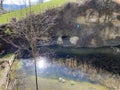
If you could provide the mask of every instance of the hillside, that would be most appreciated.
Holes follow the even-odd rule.
[[[36,13],[36,14],[40,12],[42,12],[48,9],[49,8],[53,8],[58,7],[62,5],[67,2],[71,1],[75,1],[73,0],[51,0],[51,1],[44,3],[32,6],[32,7],[24,9],[11,12],[6,14],[0,15],[0,24],[4,24],[9,22],[12,17],[16,17],[18,19],[24,18],[26,15],[26,14],[30,13],[31,10],[32,13]]]
[[[0,58],[3,58],[0,61],[0,90],[5,87],[9,88],[6,90],[13,90],[17,89],[22,90],[67,90],[73,90],[73,88],[84,90],[104,90],[104,88],[101,89],[101,86],[105,86],[105,90],[120,90],[120,85],[119,87],[120,79],[120,5],[113,2],[108,3],[101,0],[90,0],[84,3],[78,2],[79,3],[73,2],[78,0],[52,0],[49,2],[33,6],[30,8],[25,9],[8,13],[0,16]],[[8,61],[5,57],[8,57],[8,53],[14,53],[13,59],[8,58]],[[58,86],[56,88],[55,82]],[[3,61],[4,57],[6,61]],[[100,84],[100,88],[98,85],[96,84]],[[4,80],[6,82],[4,85]],[[6,68],[9,67],[9,70]],[[69,1],[69,3],[65,3]],[[92,84],[96,86],[92,86]]]
[[[99,10],[96,1],[96,5],[92,5],[93,2],[89,2],[89,3],[84,5],[80,5],[76,3],[69,3],[60,8],[56,8],[48,10],[45,12],[44,13],[30,16],[22,20],[16,22],[16,20],[14,20],[9,24],[4,26],[4,25],[0,27],[1,33],[1,35],[5,35],[7,34],[2,34],[3,31],[11,28],[12,26],[12,30],[19,31],[23,32],[27,30],[31,30],[29,28],[30,20],[32,20],[32,25],[35,31],[36,30],[40,30],[41,32],[45,30],[45,32],[43,33],[37,33],[39,38],[38,42],[40,46],[49,45],[53,45],[60,44],[63,46],[68,46],[87,47],[96,47],[111,46],[115,46],[119,45],[120,41],[119,42],[120,35],[120,31],[119,27],[120,23],[119,16],[120,15],[118,11],[115,11],[118,9],[119,11],[120,7],[116,7],[112,9],[113,11],[111,12],[116,14],[111,15],[112,20],[108,20],[107,18],[105,22],[105,15],[106,14],[101,15],[101,17],[97,16],[99,15]],[[93,16],[88,17],[87,15],[89,14],[92,9],[93,14],[91,15]],[[110,10],[109,9],[105,11],[105,12]],[[17,42],[19,41],[21,40],[17,40]],[[23,42],[25,39],[22,42],[23,45]],[[94,9],[95,8],[96,8],[96,10]]]

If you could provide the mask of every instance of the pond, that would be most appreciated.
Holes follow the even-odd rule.
[[[113,64],[114,67],[114,65],[115,60],[113,63],[110,59],[112,56],[112,60],[116,59],[116,61],[115,65],[118,69],[120,64],[118,64],[118,67],[116,63],[118,63],[117,61],[120,57],[119,56],[120,53],[115,51],[119,49],[120,48],[114,47],[115,48],[108,47],[102,48],[104,49],[98,48],[91,49],[89,48],[69,48],[54,46],[55,47],[49,46],[51,47],[40,47],[41,52],[41,56],[36,58],[37,64],[37,68],[38,80],[39,90],[74,90],[72,89],[79,90],[116,90],[113,88],[119,88],[119,85],[120,81],[117,81],[118,80],[120,79],[119,77],[115,77],[119,74],[119,70],[115,70],[111,68],[109,71],[108,67],[109,68],[113,66],[104,67],[104,63],[106,63],[106,65],[112,64],[107,62],[108,58]],[[22,68],[18,71],[19,77],[23,77],[17,80],[21,83],[23,84],[21,85],[19,84],[17,88],[20,90],[35,90],[35,75],[34,60],[32,59],[23,59],[22,62]],[[51,52],[52,49],[52,54],[49,54],[45,52],[47,49],[47,52]],[[115,73],[114,75],[117,75],[115,76],[113,77],[114,76],[110,73]],[[113,85],[114,80],[116,80],[116,82]],[[101,65],[101,67],[98,63],[98,61]],[[110,84],[106,83],[109,81]],[[112,87],[112,85],[116,86],[114,87]],[[111,81],[112,78],[112,83]],[[54,50],[54,54],[53,52]]]

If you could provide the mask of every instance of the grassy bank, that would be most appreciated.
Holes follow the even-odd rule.
[[[38,79],[39,87],[40,90],[110,90],[108,89],[107,88],[102,86],[98,84],[93,84],[86,82],[76,82],[74,81],[68,80],[67,79],[65,83],[59,82],[58,80],[52,79],[48,79],[39,77]],[[24,80],[25,82],[24,83],[26,84],[24,84],[26,88],[23,89],[26,90],[34,90],[35,88],[35,82],[34,81],[35,77],[31,76],[32,77],[28,77]],[[74,85],[70,83],[73,83],[74,82]],[[20,90],[22,90],[21,88]]]
[[[51,0],[51,1],[44,3],[32,6],[33,7],[26,8],[21,10],[15,11],[1,15],[0,16],[0,24],[4,24],[9,22],[12,17],[16,17],[17,19],[21,19],[25,17],[25,16],[31,12],[33,13],[37,13],[36,14],[44,11],[48,9],[58,7],[66,3],[67,2],[76,1],[74,0]]]
[[[19,60],[20,61],[17,60],[13,62],[15,55],[13,54],[8,54],[0,58],[0,90],[7,90],[5,88],[7,83],[5,82],[8,81],[8,76],[10,80],[10,86],[13,82],[14,84],[15,79],[18,78],[18,74],[17,74],[16,70],[19,70],[21,68],[22,64],[23,63]],[[10,63],[14,63],[11,65],[10,67]],[[11,66],[11,70],[10,68]],[[11,85],[10,87],[12,87]]]

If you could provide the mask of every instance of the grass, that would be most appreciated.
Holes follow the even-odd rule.
[[[98,81],[100,84],[105,86],[111,89],[113,88],[113,90],[119,90],[120,88],[120,83],[119,85],[120,81],[120,76],[116,74],[112,74],[109,72],[105,70],[96,68],[92,66],[87,64],[87,63],[82,64],[84,63],[80,64],[78,68],[82,71],[82,72],[87,73],[88,78],[92,81]]]
[[[13,83],[16,78],[18,78],[18,74],[17,71],[21,68],[23,63],[22,62],[21,60],[15,60],[15,61],[12,65],[10,72],[10,78],[9,76],[10,80],[10,83]],[[0,71],[0,78],[1,80],[0,81],[2,81],[2,84],[0,86],[0,90],[5,90],[6,79],[6,75],[7,75],[9,68],[8,70],[9,66],[8,63],[4,63],[5,65],[5,69],[1,70]],[[15,55],[12,53],[10,54],[8,54],[0,58],[0,63],[2,61],[6,61],[13,60]],[[4,85],[3,86],[3,84],[4,84]]]
[[[77,82],[69,80],[65,80],[67,81],[64,83],[60,82],[57,80],[53,79],[49,79],[38,77],[39,89],[42,90],[110,90],[108,89],[107,88],[102,86],[98,84],[93,84],[86,82]],[[34,81],[35,77],[31,76],[29,78],[28,76],[25,80],[25,84],[24,84],[26,88],[23,89],[25,90],[34,90],[35,88],[35,82]],[[76,83],[73,85],[71,85],[71,81],[72,82]]]
[[[16,60],[13,64],[11,68],[13,71],[18,70],[22,68],[23,64],[22,60]]]
[[[7,61],[11,59],[13,59],[14,55],[15,54],[11,53],[0,57],[0,61]]]
[[[44,3],[32,6],[32,7],[27,8],[20,10],[15,11],[1,15],[0,16],[0,24],[2,24],[9,23],[9,21],[12,20],[10,19],[14,17],[19,20],[25,18],[27,14],[30,14],[30,12],[35,13],[35,14],[43,12],[48,9],[58,7],[66,3],[67,2],[76,1],[74,0],[51,0],[51,1]]]
[[[5,55],[1,58],[9,58],[13,56],[15,54],[11,53],[6,55]]]

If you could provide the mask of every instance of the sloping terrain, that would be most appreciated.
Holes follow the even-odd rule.
[[[75,0],[51,0],[51,1],[44,3],[32,6],[31,7],[16,11],[15,11],[1,15],[0,16],[0,24],[4,24],[9,22],[11,18],[15,17],[15,18],[19,19],[23,19],[25,16],[31,12],[33,13],[37,13],[36,14],[40,12],[43,12],[48,9],[58,7],[62,5],[67,2],[73,1]]]
[[[4,39],[5,37],[8,41],[13,39],[13,42],[19,46],[26,49],[29,48],[29,45],[25,45],[27,44],[26,39],[24,36],[19,36],[19,34],[17,33],[13,33],[16,32],[23,33],[24,31],[29,32],[30,28],[30,24],[33,29],[33,30],[37,30],[40,32],[37,38],[39,38],[37,44],[39,45],[37,46],[52,45],[58,45],[65,46],[88,47],[97,47],[112,46],[116,46],[120,44],[120,40],[119,42],[120,36],[120,19],[119,21],[120,11],[119,13],[120,8],[118,4],[112,3],[115,6],[112,8],[104,8],[100,2],[99,4],[100,6],[96,5],[99,3],[92,0],[91,1],[82,5],[81,5],[77,3],[69,3],[64,5],[64,6],[47,10],[41,14],[42,13],[40,13],[36,15],[33,14],[25,18],[26,19],[19,20],[17,21],[14,17],[12,20],[10,24],[1,25],[0,29],[0,33],[2,33]],[[107,11],[111,11],[111,15],[110,13],[106,13]],[[30,33],[34,34],[31,32],[30,32]],[[10,33],[9,31],[10,29]]]
[[[88,47],[94,47],[91,49],[98,47],[102,47],[102,52],[104,52],[104,48],[105,46],[109,46],[112,53],[112,54],[119,55],[120,51],[119,47],[113,47],[119,45],[120,45],[120,9],[119,5],[118,5],[114,3],[114,7],[110,8],[106,8],[102,6],[102,2],[98,2],[94,0],[83,5],[81,5],[78,3],[68,3],[58,8],[59,4],[56,8],[47,9],[49,8],[46,6],[42,12],[42,13],[37,12],[39,11],[34,12],[38,14],[32,14],[26,16],[28,17],[24,17],[25,13],[21,14],[16,14],[19,16],[15,16],[16,18],[12,18],[10,23],[1,25],[0,28],[0,40],[1,44],[0,47],[0,51],[1,55],[4,54],[4,51],[7,52],[7,46],[12,45],[14,49],[15,48],[18,48],[22,51],[19,53],[25,54],[26,52],[27,56],[30,50],[31,52],[31,47],[28,42],[26,38],[26,37],[31,38],[31,40],[37,39],[37,47],[43,46],[42,47],[51,45],[60,47],[71,47],[65,51],[72,52],[74,53],[74,50],[70,48],[73,47],[77,49],[80,49],[76,47],[86,47],[89,49]],[[96,67],[109,71],[114,70],[112,71],[119,74],[120,69],[119,64],[119,56],[118,58],[110,59],[105,56],[105,57],[97,55],[96,58],[97,58],[101,59],[96,61],[95,57],[91,57],[93,56],[90,56],[93,61],[92,63],[87,62],[91,64],[93,63]],[[94,87],[97,87],[93,85],[94,88],[90,88],[93,86],[91,84],[90,87],[86,88],[77,87],[81,84],[85,85],[83,83],[79,83],[78,82],[78,86],[72,86],[74,87],[72,88],[91,89],[100,90],[99,89]],[[54,88],[54,84],[59,83],[59,82],[51,80],[50,79],[50,83],[52,83]],[[89,59],[85,59],[83,55],[83,61],[91,60]],[[41,84],[45,90],[44,82],[46,84],[44,81],[43,85]],[[68,83],[63,84],[69,86],[70,88],[69,83]],[[108,83],[109,81],[109,80],[105,83],[107,83],[111,86],[112,85]],[[83,50],[83,52],[87,52],[87,50]],[[60,49],[63,53],[64,50]],[[56,3],[58,3],[58,0],[56,0]],[[20,17],[23,15],[24,18]],[[105,51],[109,52],[108,49]],[[40,9],[41,8],[43,4],[42,3]],[[45,8],[47,10],[44,12]],[[27,33],[29,35],[24,35]],[[48,5],[47,2],[45,5]],[[5,15],[9,15],[10,14],[5,14]],[[105,90],[101,87],[102,88],[101,90]],[[32,11],[33,7],[31,7]],[[31,8],[29,8],[28,13],[30,9]],[[14,17],[15,13],[14,15],[11,14]],[[50,52],[46,50],[48,53]],[[11,17],[10,15],[9,20]],[[7,23],[7,21],[4,22]],[[28,80],[30,80],[29,77]],[[4,15],[2,16],[5,17]],[[5,42],[7,41],[8,43]],[[22,55],[21,56],[23,59]],[[92,73],[94,72],[89,72]],[[49,83],[48,86],[49,88]],[[86,83],[85,86],[87,85]],[[69,88],[64,88],[67,89]]]

